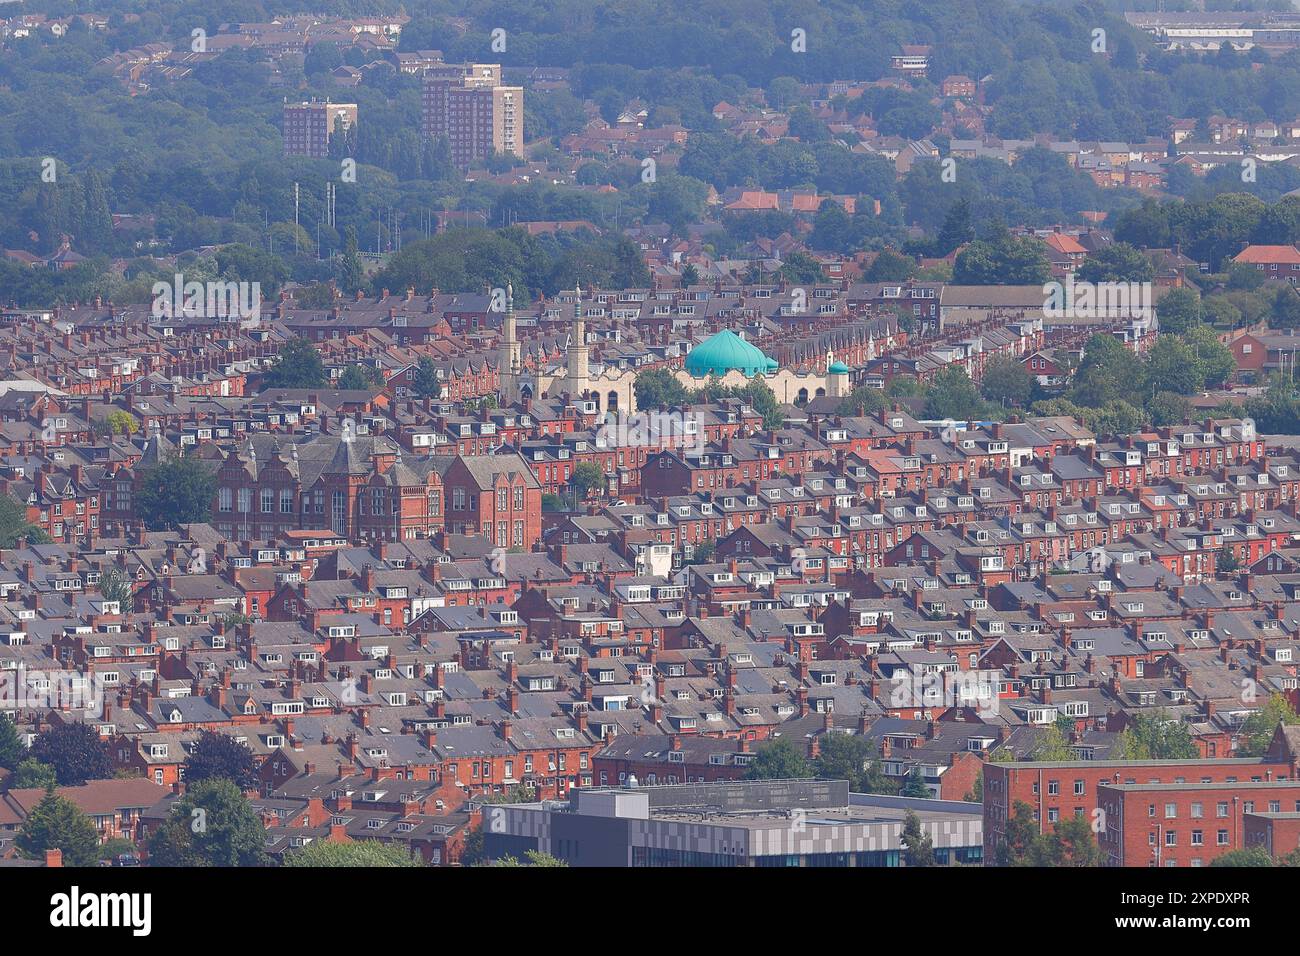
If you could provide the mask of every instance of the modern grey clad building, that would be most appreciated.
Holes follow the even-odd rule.
[[[569,800],[484,807],[484,849],[489,857],[523,856],[529,849],[548,853],[573,866],[639,867],[643,866],[754,867],[847,866],[903,866],[901,836],[907,810],[915,811],[932,839],[939,865],[983,864],[982,810],[979,804],[849,793],[847,781],[801,779],[613,788],[587,788],[574,791]]]

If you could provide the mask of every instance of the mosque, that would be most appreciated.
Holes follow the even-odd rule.
[[[581,288],[577,290],[565,368],[547,372],[527,370],[521,367],[521,347],[517,338],[512,289],[508,287],[500,350],[500,394],[507,403],[535,397],[583,397],[595,403],[597,412],[637,412],[634,384],[640,370],[603,367],[595,375],[591,372]],[[778,362],[731,329],[723,329],[691,349],[685,359],[685,368],[673,371],[674,377],[687,388],[698,389],[712,378],[723,386],[744,387],[759,375],[782,403],[795,404],[824,396],[840,398],[849,396],[851,370],[827,351],[825,375],[813,370],[801,372],[780,368]]]

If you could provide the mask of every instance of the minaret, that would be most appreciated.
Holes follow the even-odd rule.
[[[571,397],[579,397],[585,394],[588,389],[589,367],[589,351],[585,338],[585,327],[580,284],[577,285],[571,340],[567,351],[568,369],[568,389]]]
[[[501,374],[508,372],[513,375],[518,375],[521,369],[521,346],[517,339],[513,299],[512,285],[508,284],[506,290],[506,308],[502,333]]]

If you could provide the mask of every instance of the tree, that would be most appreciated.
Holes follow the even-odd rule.
[[[1078,280],[1094,283],[1107,282],[1150,282],[1154,276],[1154,268],[1150,260],[1139,250],[1124,242],[1115,242],[1087,256],[1075,275]]]
[[[819,753],[813,764],[815,775],[822,779],[847,779],[851,791],[863,793],[880,793],[891,794],[897,791],[897,786],[885,776],[876,755],[876,750],[870,739],[857,734],[839,733],[827,733],[819,736]]]
[[[744,388],[744,393],[754,411],[761,415],[766,429],[774,430],[784,426],[785,416],[780,404],[771,388],[759,378],[755,378]]]
[[[606,481],[605,475],[599,464],[592,462],[582,462],[574,467],[571,477],[571,484],[579,494],[579,497],[585,499],[594,490],[598,488],[604,488]]]
[[[69,800],[48,792],[27,817],[16,840],[17,848],[29,859],[42,859],[46,850],[57,849],[61,851],[66,865],[80,867],[96,865],[99,855],[99,836],[94,824],[88,816]]]
[[[120,568],[113,567],[102,573],[99,585],[99,592],[106,602],[117,602],[122,613],[127,613],[132,609],[133,597],[133,584],[129,575]]]
[[[1103,333],[1091,336],[1085,344],[1083,358],[1075,374],[1070,393],[1070,400],[1080,406],[1098,408],[1118,399],[1128,399],[1146,394],[1144,368],[1135,353],[1115,336]]]
[[[781,275],[788,283],[803,284],[813,284],[825,281],[825,276],[820,265],[816,259],[804,252],[795,251],[787,255],[780,270]]]
[[[78,786],[91,779],[106,779],[113,776],[113,767],[108,748],[96,731],[85,723],[57,723],[37,737],[30,748],[33,758],[54,768],[60,786]]]
[[[658,408],[675,407],[687,403],[690,398],[689,390],[666,369],[654,369],[637,374],[634,383],[634,390],[638,409],[646,411]]]
[[[863,275],[864,280],[872,282],[885,282],[889,281],[902,282],[913,277],[917,268],[914,260],[891,249],[886,249],[879,253]]]
[[[192,750],[186,761],[185,778],[190,783],[216,778],[222,778],[235,782],[243,791],[257,786],[257,776],[254,755],[248,746],[229,735],[205,730],[194,743]]]
[[[1121,400],[1116,400],[1107,403],[1099,409],[1085,416],[1095,431],[1100,435],[1122,436],[1135,432],[1142,428],[1146,419],[1144,413],[1138,408],[1128,402]]]
[[[155,833],[149,844],[151,865],[179,867],[222,866],[260,866],[267,862],[265,851],[265,830],[259,818],[236,784],[226,779],[215,778],[195,784],[173,806],[166,820]]]
[[[1233,868],[1250,867],[1259,868],[1274,867],[1274,861],[1262,846],[1251,846],[1253,847],[1235,849],[1224,853],[1217,857],[1210,863],[1211,867]]]
[[[354,363],[346,368],[338,380],[338,388],[342,390],[369,390],[378,384],[369,370],[358,364]]]
[[[745,779],[752,780],[809,778],[813,776],[813,770],[806,758],[790,739],[785,737],[777,737],[756,749],[754,758],[746,772]]]
[[[900,839],[904,852],[904,859],[908,867],[927,867],[935,865],[935,855],[931,836],[923,830],[920,816],[910,809],[906,811],[904,824]]]
[[[139,421],[129,413],[123,410],[114,410],[105,418],[105,423],[112,435],[132,435],[139,429]]]
[[[998,843],[996,849],[996,858],[998,866],[1022,866],[1031,865],[1035,844],[1039,834],[1038,824],[1034,817],[1033,807],[1023,801],[1016,800],[1012,813],[1007,819],[1002,838]]]
[[[1090,823],[1086,817],[1080,814],[1072,814],[1056,822],[1052,833],[1042,838],[1041,846],[1036,855],[1040,864],[1063,867],[1099,867],[1105,863],[1105,855],[1098,844]]]
[[[1204,325],[1198,325],[1190,329],[1182,336],[1182,340],[1193,352],[1198,371],[1201,377],[1203,386],[1210,387],[1221,385],[1233,376],[1237,368],[1235,358],[1230,348],[1222,343],[1213,329]]]
[[[1300,327],[1300,293],[1288,283],[1281,284],[1274,295],[1271,315],[1269,324],[1274,328],[1280,328],[1284,329]]]
[[[654,218],[665,222],[679,235],[684,235],[689,224],[702,218],[710,185],[692,177],[670,174],[658,176],[649,191],[648,214]]]
[[[0,768],[14,770],[25,757],[27,749],[19,736],[13,720],[0,713]]]
[[[1182,423],[1191,413],[1191,404],[1186,397],[1173,392],[1164,391],[1156,393],[1147,404],[1147,412],[1152,424],[1158,427]]]
[[[516,868],[520,867],[537,868],[561,868],[568,867],[567,863],[549,854],[534,850],[529,850],[525,852],[525,862],[521,862],[518,858],[508,855],[480,865],[502,868]]]
[[[1041,285],[1050,279],[1051,271],[1043,242],[1030,237],[1015,237],[1005,232],[993,238],[971,242],[956,258],[953,278],[955,284],[984,285]]]
[[[438,375],[437,365],[427,356],[420,359],[413,377],[412,386],[417,395],[421,397],[434,398],[440,397],[442,392],[442,383]]]
[[[317,388],[324,387],[328,382],[321,356],[309,340],[297,338],[281,346],[277,360],[265,374],[262,385],[266,389],[280,389]]]
[[[971,214],[971,204],[967,198],[963,197],[955,201],[949,208],[935,241],[935,256],[940,257],[946,256],[961,246],[971,242],[975,236]]]
[[[928,418],[967,420],[980,417],[984,411],[984,403],[964,367],[957,364],[949,364],[933,377],[926,398],[925,413]]]
[[[339,868],[344,867],[380,867],[399,868],[421,867],[424,863],[412,856],[404,846],[372,840],[364,840],[345,842],[333,842],[315,839],[303,847],[289,851],[284,857],[282,865],[293,868],[310,867]]]
[[[181,524],[207,521],[217,484],[216,470],[208,463],[195,457],[172,456],[143,473],[140,491],[136,501],[136,513],[142,515],[150,529],[169,529]]]
[[[49,535],[26,520],[26,508],[9,494],[0,494],[0,549],[16,548],[20,543],[27,544],[49,542]]]
[[[838,414],[845,416],[858,416],[872,414],[884,408],[886,404],[884,390],[866,385],[861,385],[854,389],[850,395],[842,400],[837,410]]]
[[[1169,290],[1160,300],[1156,308],[1156,312],[1161,333],[1181,334],[1201,322],[1201,300],[1196,290],[1190,287],[1180,287]]]
[[[1157,392],[1166,391],[1184,395],[1189,395],[1199,391],[1204,382],[1204,369],[1197,361],[1194,351],[1184,342],[1176,337],[1161,335],[1150,349],[1144,363],[1149,388]]]
[[[1133,735],[1139,756],[1131,757],[1126,759],[1196,759],[1200,754],[1192,738],[1187,724],[1177,719],[1169,717],[1165,711],[1161,710],[1152,714],[1142,713],[1134,714],[1125,732]]]
[[[1039,735],[1029,754],[1029,759],[1036,761],[1070,761],[1076,759],[1075,755],[1070,749],[1068,739],[1057,724],[1046,726]]]
[[[930,789],[924,780],[918,766],[908,774],[900,791],[901,796],[912,798],[928,799],[932,797]]]
[[[8,784],[14,789],[41,789],[50,790],[57,786],[58,782],[54,768],[35,759],[28,757],[18,763]]]
[[[1201,302],[1201,322],[1219,329],[1235,329],[1245,318],[1232,299],[1223,295],[1207,295]],[[1185,334],[1197,326],[1193,325],[1178,334]],[[1165,320],[1161,319],[1160,328],[1165,330]],[[1177,325],[1168,332],[1178,332]],[[1277,298],[1273,298],[1273,307],[1277,303]],[[1239,297],[1235,302],[1243,302]],[[1157,306],[1157,315],[1161,315]],[[1297,304],[1300,304],[1300,299],[1296,299]]]
[[[706,564],[711,563],[716,551],[716,541],[711,539],[706,539],[695,546],[692,559],[690,563],[695,564]]]
[[[137,856],[137,848],[131,840],[124,837],[113,837],[101,843],[97,849],[97,858],[100,863],[110,862],[121,856]]]
[[[1228,267],[1227,274],[1228,278],[1227,287],[1233,290],[1243,290],[1252,291],[1260,288],[1266,280],[1264,274],[1253,264],[1242,262],[1240,263],[1233,263]]]
[[[991,360],[985,367],[980,386],[981,395],[988,400],[1003,405],[1022,406],[1028,402],[1034,386],[1034,381],[1022,362],[1011,356],[1000,355]]]
[[[1241,756],[1254,757],[1262,756],[1269,747],[1277,727],[1281,725],[1293,725],[1300,724],[1300,719],[1285,696],[1279,693],[1274,693],[1264,702],[1263,706],[1250,715],[1242,724],[1239,733],[1239,752]]]

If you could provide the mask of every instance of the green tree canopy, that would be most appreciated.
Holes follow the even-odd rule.
[[[27,520],[25,507],[9,494],[0,494],[0,548],[9,549],[22,544],[44,543],[49,541],[48,535]]]
[[[1040,838],[1039,846],[1035,854],[1037,865],[1065,867],[1098,867],[1104,864],[1105,856],[1098,843],[1089,821],[1084,815],[1066,815],[1054,825],[1052,833]]]
[[[423,861],[413,858],[404,846],[372,840],[333,842],[317,839],[304,846],[287,852],[284,856],[283,865],[287,867],[321,867],[330,868],[353,867],[421,867]]]
[[[690,398],[690,391],[677,380],[668,369],[652,369],[638,374],[633,382],[638,410],[647,411],[659,408],[676,407],[687,403]]]
[[[1300,719],[1285,696],[1278,692],[1269,696],[1260,708],[1253,713],[1243,722],[1239,732],[1238,752],[1243,756],[1252,757],[1262,756],[1267,750],[1279,725],[1293,725],[1300,724]]]
[[[228,734],[205,730],[193,744],[186,762],[185,780],[190,784],[216,778],[222,778],[232,781],[245,791],[257,786],[257,776],[254,755],[248,746]]]
[[[910,809],[906,811],[904,825],[900,838],[900,842],[904,851],[904,859],[908,867],[925,867],[934,866],[936,862],[932,838],[925,830],[918,814]]]
[[[943,419],[969,420],[981,417],[985,411],[984,401],[962,365],[951,364],[946,366],[932,378],[926,397],[925,413],[928,418]]]
[[[813,770],[804,754],[788,737],[778,737],[764,743],[756,749],[754,758],[746,771],[745,778],[751,780],[809,778],[813,776]]]
[[[29,859],[42,859],[46,850],[57,849],[61,851],[65,865],[79,867],[96,865],[99,855],[99,836],[92,820],[71,801],[53,793],[47,793],[24,822],[16,841],[19,851]]]
[[[594,489],[603,489],[606,484],[606,477],[599,464],[592,462],[583,462],[576,465],[573,470],[570,481],[580,498],[586,498]]]
[[[1041,285],[1050,279],[1050,265],[1045,253],[1046,247],[1041,241],[1031,237],[1017,237],[1005,232],[990,239],[980,239],[970,243],[956,258],[953,279],[956,285]]]
[[[862,735],[836,732],[823,734],[818,738],[819,752],[813,763],[814,772],[818,778],[848,780],[851,792],[893,794],[898,789],[895,783],[885,776],[874,746],[870,740]]]
[[[999,355],[986,364],[980,384],[980,391],[984,398],[1002,405],[1023,406],[1028,402],[1034,388],[1034,379],[1025,368],[1023,361],[1009,355]]]
[[[346,368],[338,380],[338,388],[344,390],[367,390],[382,385],[382,375],[364,366],[354,363]],[[377,376],[381,381],[376,381]]]
[[[264,826],[256,813],[234,782],[221,778],[213,778],[194,785],[174,804],[166,820],[153,835],[149,843],[151,865],[178,867],[224,866],[260,866],[266,863]]]
[[[35,738],[31,748],[31,757],[54,768],[60,786],[77,786],[95,779],[105,779],[113,776],[113,766],[107,746],[94,727],[80,723],[56,723]]]
[[[144,517],[148,527],[156,530],[174,528],[180,524],[208,521],[217,485],[216,470],[211,464],[196,457],[173,456],[143,472],[140,490],[136,499],[136,513]]]
[[[1201,323],[1201,303],[1200,296],[1194,288],[1184,286],[1169,290],[1158,302],[1156,312],[1161,333],[1182,334],[1195,325]]]
[[[1211,861],[1210,866],[1218,868],[1235,868],[1248,867],[1259,868],[1274,867],[1274,861],[1261,845],[1252,847],[1235,849],[1222,854]]]
[[[18,763],[9,782],[12,789],[41,789],[50,790],[58,785],[57,775],[54,768],[29,756]]]
[[[267,371],[263,379],[263,388],[270,389],[322,388],[329,383],[320,354],[308,339],[297,338],[281,346],[277,360]]]
[[[1106,282],[1150,282],[1154,277],[1154,268],[1150,260],[1140,251],[1128,243],[1115,242],[1087,256],[1077,272],[1077,280],[1095,283]]]
[[[14,721],[4,714],[0,714],[0,768],[14,770],[25,757],[27,750],[18,733]]]

